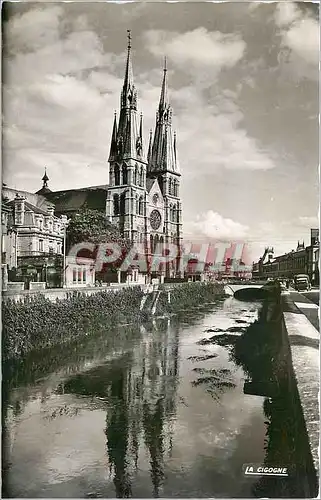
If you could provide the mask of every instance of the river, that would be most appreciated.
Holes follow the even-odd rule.
[[[52,352],[27,360],[11,383],[7,396],[4,419],[7,438],[5,442],[6,471],[4,477],[6,496],[32,498],[190,497],[206,498],[253,497],[257,478],[243,476],[243,464],[264,462],[266,431],[263,396],[244,394],[245,374],[241,365],[236,363],[231,354],[232,343],[258,318],[259,304],[240,302],[231,297],[190,311],[183,311],[177,316],[156,319],[148,325],[137,327],[123,325],[113,333],[113,342],[106,342],[101,339],[86,339],[57,353]]]

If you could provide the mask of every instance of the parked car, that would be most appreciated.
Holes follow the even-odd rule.
[[[311,289],[311,284],[308,275],[301,274],[294,276],[294,286],[295,290],[300,291],[307,291]]]

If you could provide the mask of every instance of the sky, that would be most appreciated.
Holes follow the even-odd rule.
[[[154,127],[162,77],[163,59],[167,57],[169,96],[173,109],[173,127],[177,133],[178,158],[180,166],[184,232],[186,237],[219,240],[243,240],[251,246],[253,259],[260,257],[265,246],[273,246],[276,254],[295,249],[298,240],[309,242],[310,227],[318,227],[319,188],[318,121],[319,104],[318,89],[319,30],[317,3],[280,3],[240,2],[236,3],[184,2],[169,3],[143,2],[96,3],[92,2],[48,3],[7,3],[3,11],[3,181],[11,187],[34,192],[40,189],[45,166],[51,190],[57,190],[109,183],[108,160],[114,111],[118,111],[125,64],[128,28],[132,33],[133,72],[138,93],[138,107],[144,118],[145,148],[150,129]]]

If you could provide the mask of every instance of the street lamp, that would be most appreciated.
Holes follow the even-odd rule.
[[[63,250],[63,288],[65,288],[66,284],[66,224],[64,225]]]
[[[63,288],[67,287],[66,286],[66,232],[68,224],[70,221],[71,220],[66,217],[65,216],[63,223],[63,227],[64,231],[63,236]]]

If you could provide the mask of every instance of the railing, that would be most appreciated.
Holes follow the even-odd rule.
[[[30,251],[19,251],[19,255],[18,258],[23,256],[24,257],[33,256],[52,257],[58,255],[63,255],[62,252],[44,251],[32,251],[28,250]]]

